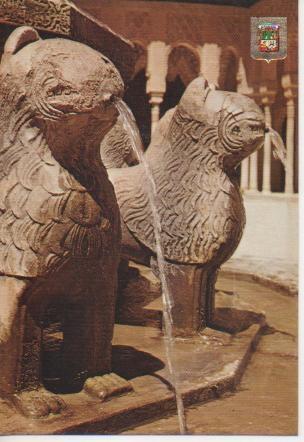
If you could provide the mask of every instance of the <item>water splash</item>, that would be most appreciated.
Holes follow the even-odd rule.
[[[271,141],[274,146],[273,157],[281,161],[285,169],[286,167],[286,150],[285,145],[279,133],[270,127],[268,129],[271,139]]]
[[[184,406],[176,375],[176,371],[173,365],[174,345],[174,338],[172,332],[172,317],[171,313],[173,305],[173,298],[169,288],[166,273],[165,262],[161,240],[161,224],[159,215],[157,209],[157,188],[151,171],[149,165],[144,156],[141,138],[140,134],[133,115],[127,104],[120,99],[116,104],[117,109],[121,117],[125,130],[130,136],[132,147],[138,159],[144,170],[147,181],[147,188],[149,201],[151,208],[153,220],[157,261],[162,289],[163,315],[163,320],[165,336],[165,344],[166,354],[171,381],[173,387],[175,392],[179,425],[181,434],[187,434],[186,420]]]

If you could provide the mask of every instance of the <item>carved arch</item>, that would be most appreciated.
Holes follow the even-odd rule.
[[[133,74],[132,78],[133,78],[142,70],[146,70],[147,62],[147,51],[146,47],[142,42],[137,40],[133,40],[136,56],[135,61],[135,65]]]
[[[187,43],[177,43],[171,47],[168,58],[168,68],[167,81],[171,82],[175,81],[178,76],[182,82],[186,87],[191,81],[199,75],[200,71],[200,59],[198,51],[194,47]]]

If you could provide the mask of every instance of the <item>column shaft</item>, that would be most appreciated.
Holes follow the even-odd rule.
[[[241,163],[241,182],[240,180],[241,188],[242,190],[246,190],[248,189],[249,181],[249,158],[245,158]]]
[[[258,161],[257,152],[254,152],[250,157],[250,170],[249,189],[251,191],[257,191],[258,189]]]
[[[271,138],[270,133],[266,133],[265,136],[263,155],[263,182],[262,189],[263,193],[269,193],[271,190]],[[264,106],[265,120],[267,126],[271,126],[271,116],[270,107],[268,104]]]
[[[293,184],[294,176],[294,128],[295,120],[294,122],[295,114],[295,108],[293,99],[289,99],[287,102],[287,114],[286,137],[286,164],[285,187],[285,193],[294,193],[294,182]]]

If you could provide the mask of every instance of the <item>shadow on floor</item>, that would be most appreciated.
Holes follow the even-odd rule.
[[[266,322],[265,317],[262,313],[257,313],[253,311],[245,310],[241,310],[236,308],[224,307],[215,309],[213,318],[212,323],[209,325],[214,329],[226,332],[231,334],[235,334],[244,331],[254,324],[261,324],[266,326]]]
[[[136,348],[130,346],[120,345],[114,345],[112,349],[112,370],[119,375],[124,378],[129,380],[139,376],[150,375],[159,370],[163,369],[165,365],[161,360],[153,356],[149,353],[137,350]]]

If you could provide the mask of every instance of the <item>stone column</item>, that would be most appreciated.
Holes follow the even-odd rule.
[[[265,138],[263,150],[263,177],[262,192],[267,194],[271,192],[271,137],[270,133],[266,133]],[[261,97],[261,103],[263,107],[265,116],[265,120],[266,126],[271,127],[272,122],[271,113],[270,107],[273,102],[275,95],[275,91],[269,91],[266,86],[260,86],[259,90]]]
[[[198,46],[198,50],[200,58],[200,73],[206,78],[208,82],[218,86],[220,67],[220,62],[221,48],[217,44],[213,43],[206,43],[202,46]]]
[[[296,85],[292,84],[291,75],[287,74],[282,76],[282,86],[284,90],[284,95],[286,99],[286,113],[287,117],[286,134],[286,159],[285,182],[285,193],[294,193],[294,143],[295,121],[295,99],[296,95],[295,93]]]
[[[237,92],[246,95],[250,96],[253,92],[253,88],[248,86],[246,71],[243,61],[242,57],[240,57],[237,75]],[[249,187],[249,158],[245,158],[241,163],[241,169],[240,186],[242,190],[246,191]]]
[[[152,134],[159,120],[160,104],[162,103],[164,94],[166,90],[166,79],[168,67],[168,63],[169,47],[164,42],[158,41],[152,41],[147,48],[147,64],[146,77],[147,75],[146,92],[150,96],[151,112],[151,134]]]
[[[249,158],[250,166],[250,172],[249,187],[249,191],[256,192],[258,191],[258,154],[256,150]]]
[[[257,192],[258,190],[258,153],[256,150],[254,153],[250,155],[249,160],[249,189],[247,189],[251,192]],[[252,92],[250,94],[249,91],[246,95],[253,99],[257,102],[259,102],[260,98],[260,94],[255,92],[254,93],[255,88],[252,88]]]
[[[245,158],[241,163],[241,173],[240,186],[242,190],[248,190],[249,182],[249,158]]]
[[[152,135],[157,124],[160,118],[160,104],[162,103],[163,99],[163,93],[151,93],[149,102],[151,105],[151,135]]]

